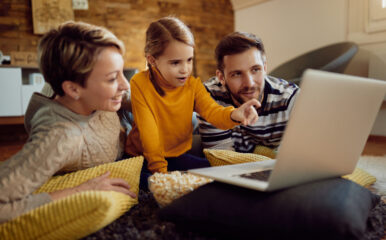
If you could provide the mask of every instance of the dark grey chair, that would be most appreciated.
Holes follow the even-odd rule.
[[[358,50],[357,44],[350,42],[343,42],[339,43],[328,45],[306,53],[301,55],[282,64],[271,71],[269,75],[276,77],[281,78],[299,85],[301,76],[304,71],[309,68],[314,69],[322,70],[330,72],[342,73],[345,69],[352,58]]]

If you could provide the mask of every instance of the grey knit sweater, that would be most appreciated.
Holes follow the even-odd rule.
[[[0,223],[7,221],[41,205],[50,202],[51,198],[47,193],[33,194],[33,192],[46,182],[49,178],[58,173],[68,172],[87,168],[113,161],[120,157],[123,144],[122,133],[118,116],[115,112],[108,112],[98,111],[88,116],[79,115],[56,102],[42,95],[35,93],[32,97],[25,116],[25,126],[29,136],[28,141],[20,151],[0,165]]]

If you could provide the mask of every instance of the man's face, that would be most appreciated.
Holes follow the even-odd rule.
[[[266,74],[266,64],[260,51],[256,48],[251,48],[243,52],[232,55],[228,55],[224,56],[224,71],[217,70],[216,74],[221,83],[228,89],[235,104],[238,106],[251,99],[262,100],[258,99],[264,88],[264,78]]]

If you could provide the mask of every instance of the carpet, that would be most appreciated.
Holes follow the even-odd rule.
[[[194,240],[219,240],[216,237],[197,232],[192,232],[185,229],[180,229],[173,223],[159,220],[157,214],[159,207],[151,193],[146,191],[140,190],[139,195],[139,204],[135,206],[118,219],[109,225],[99,231],[92,234],[84,238],[86,240],[109,239],[131,239],[135,240],[144,239],[154,240],[163,239],[178,239],[183,240],[187,239]],[[367,223],[367,228],[366,233],[363,239],[368,240],[385,239],[386,209],[386,156],[377,157],[375,156],[362,156],[359,160],[357,166],[368,172],[377,178],[377,182],[368,188],[383,198],[376,207],[371,210]]]
[[[377,181],[372,185],[368,187],[369,190],[376,194],[380,195],[383,201],[386,202],[386,155],[382,156],[361,156],[358,162],[357,167],[358,167],[366,171],[375,177],[376,177]]]
[[[215,236],[211,236],[196,232],[191,232],[184,229],[178,229],[174,223],[162,221],[157,218],[157,212],[159,207],[151,193],[140,190],[139,197],[139,204],[134,207],[118,219],[109,225],[99,231],[88,236],[84,239],[88,240],[107,239],[117,239],[122,240],[126,239],[139,240],[145,239],[152,240],[166,239],[195,240],[219,240]],[[383,238],[386,221],[386,203],[385,204],[382,200],[370,213],[367,223],[367,230],[363,240],[375,240]]]
[[[219,238],[199,232],[194,232],[184,229],[180,229],[173,223],[159,220],[157,214],[159,207],[151,193],[140,190],[139,195],[139,204],[135,206],[114,222],[102,229],[84,238],[87,240],[112,239],[122,240],[125,239],[140,240],[144,239],[153,240],[165,239],[196,240],[219,240]],[[367,223],[367,229],[363,240],[375,240],[384,239],[385,235],[386,213],[386,202],[380,201],[378,205],[371,210]]]

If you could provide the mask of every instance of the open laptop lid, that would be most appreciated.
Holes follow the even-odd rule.
[[[268,191],[318,179],[348,174],[353,171],[364,147],[385,95],[386,91],[386,81],[381,81],[341,74],[312,70],[306,70],[302,77],[301,92],[297,98],[293,109],[280,146],[274,171],[270,177]],[[307,170],[311,175],[303,173]]]
[[[270,191],[325,178],[344,175],[353,171],[365,144],[386,92],[386,82],[382,81],[314,70],[307,70],[302,76],[301,91],[297,98],[283,137],[275,165],[268,182],[263,187],[262,182],[242,179],[233,176],[240,173],[243,167],[248,172],[254,169],[261,169],[261,162],[188,170],[189,172],[203,176],[211,177],[219,181],[264,191]]]

